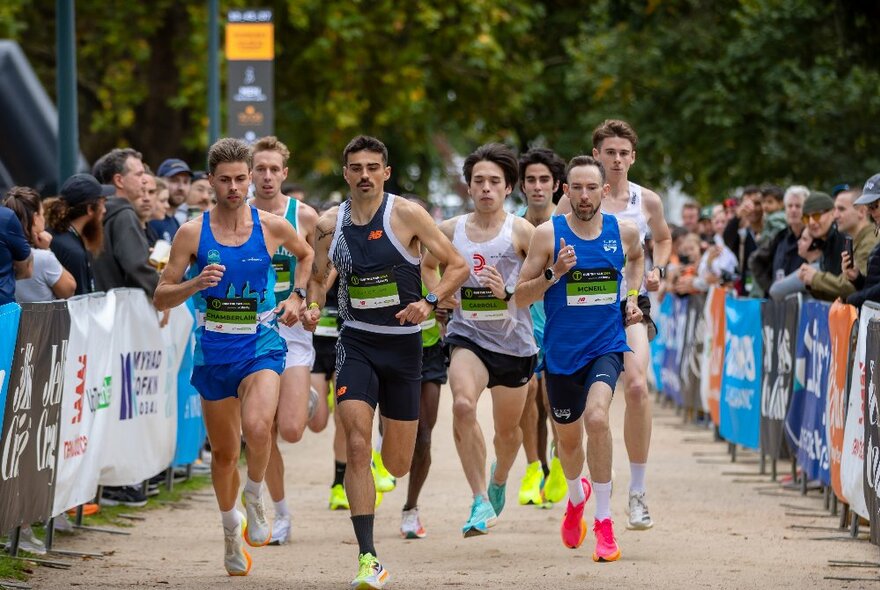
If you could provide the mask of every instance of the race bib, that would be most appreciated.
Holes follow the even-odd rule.
[[[233,299],[206,297],[205,330],[212,332],[231,334],[255,334],[257,330],[257,303],[256,299],[240,298]]]
[[[429,330],[435,327],[437,323],[436,318],[432,315],[422,322],[420,324],[420,329],[423,331]]]
[[[398,288],[393,275],[393,271],[389,270],[384,272],[364,275],[351,275],[348,280],[348,287],[350,302],[353,309],[373,309],[394,306],[400,303]]]
[[[617,272],[613,269],[571,269],[566,275],[566,286],[567,306],[588,306],[618,304],[618,289]]]
[[[321,309],[321,317],[320,317],[314,333],[316,336],[331,337],[335,338],[339,336],[337,314],[335,310],[329,312],[327,308]]]
[[[506,302],[494,296],[490,288],[483,287],[462,287],[460,291],[460,295],[462,315],[464,319],[476,321],[501,320],[508,318],[508,308]]]
[[[290,278],[290,259],[286,257],[278,257],[272,259],[272,266],[275,272],[276,278],[274,289],[274,293],[281,293],[290,290],[291,285]]]

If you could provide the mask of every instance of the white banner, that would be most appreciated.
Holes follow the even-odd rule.
[[[859,325],[857,345],[853,360],[849,397],[844,435],[843,452],[841,460],[841,481],[843,494],[848,499],[851,510],[863,517],[869,518],[864,493],[864,414],[865,392],[865,363],[867,328],[870,319],[880,318],[880,306],[867,301],[862,307],[859,314]]]
[[[141,289],[116,289],[116,307],[112,353],[112,397],[109,409],[110,422],[102,454],[100,484],[114,486],[136,484],[159,473],[168,467],[174,455],[176,430],[176,378],[169,388],[169,351],[160,329],[156,312]]]
[[[705,412],[709,412],[710,387],[710,370],[712,353],[713,351],[712,342],[715,332],[715,319],[712,313],[712,300],[716,286],[711,286],[706,296],[703,313],[705,324],[704,330],[702,335],[703,343],[702,355],[700,367],[701,372],[700,377],[700,395],[702,408]]]
[[[110,421],[110,409],[113,356],[111,342],[113,338],[116,296],[111,292],[107,294],[86,295],[67,300],[71,323],[63,385],[55,496],[52,514],[56,515],[94,498],[100,473],[102,449],[105,445],[106,430]]]

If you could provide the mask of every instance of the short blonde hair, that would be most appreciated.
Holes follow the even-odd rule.
[[[274,151],[280,154],[282,158],[282,165],[286,168],[290,153],[289,148],[275,136],[265,136],[256,141],[252,146],[251,151],[252,155],[262,151]]]

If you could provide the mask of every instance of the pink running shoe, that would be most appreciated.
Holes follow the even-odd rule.
[[[619,560],[621,554],[614,535],[613,526],[613,522],[609,517],[607,519],[600,521],[594,519],[594,525],[593,529],[596,536],[596,548],[592,559],[597,562],[607,562]]]
[[[580,479],[583,488],[585,500],[576,506],[573,505],[569,499],[561,527],[561,533],[563,544],[569,548],[575,549],[581,546],[587,534],[587,524],[583,516],[585,506],[591,495],[592,490],[591,485],[585,477]]]

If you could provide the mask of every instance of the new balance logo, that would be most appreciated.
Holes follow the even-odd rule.
[[[380,239],[383,235],[383,230],[375,230],[370,232],[368,236],[368,240],[375,240]]]
[[[338,388],[336,393],[336,397],[340,397],[344,395],[345,394],[347,390],[347,386],[343,386],[339,388]]]
[[[554,408],[553,411],[555,417],[559,419],[569,419],[571,415],[570,409],[558,409]]]

